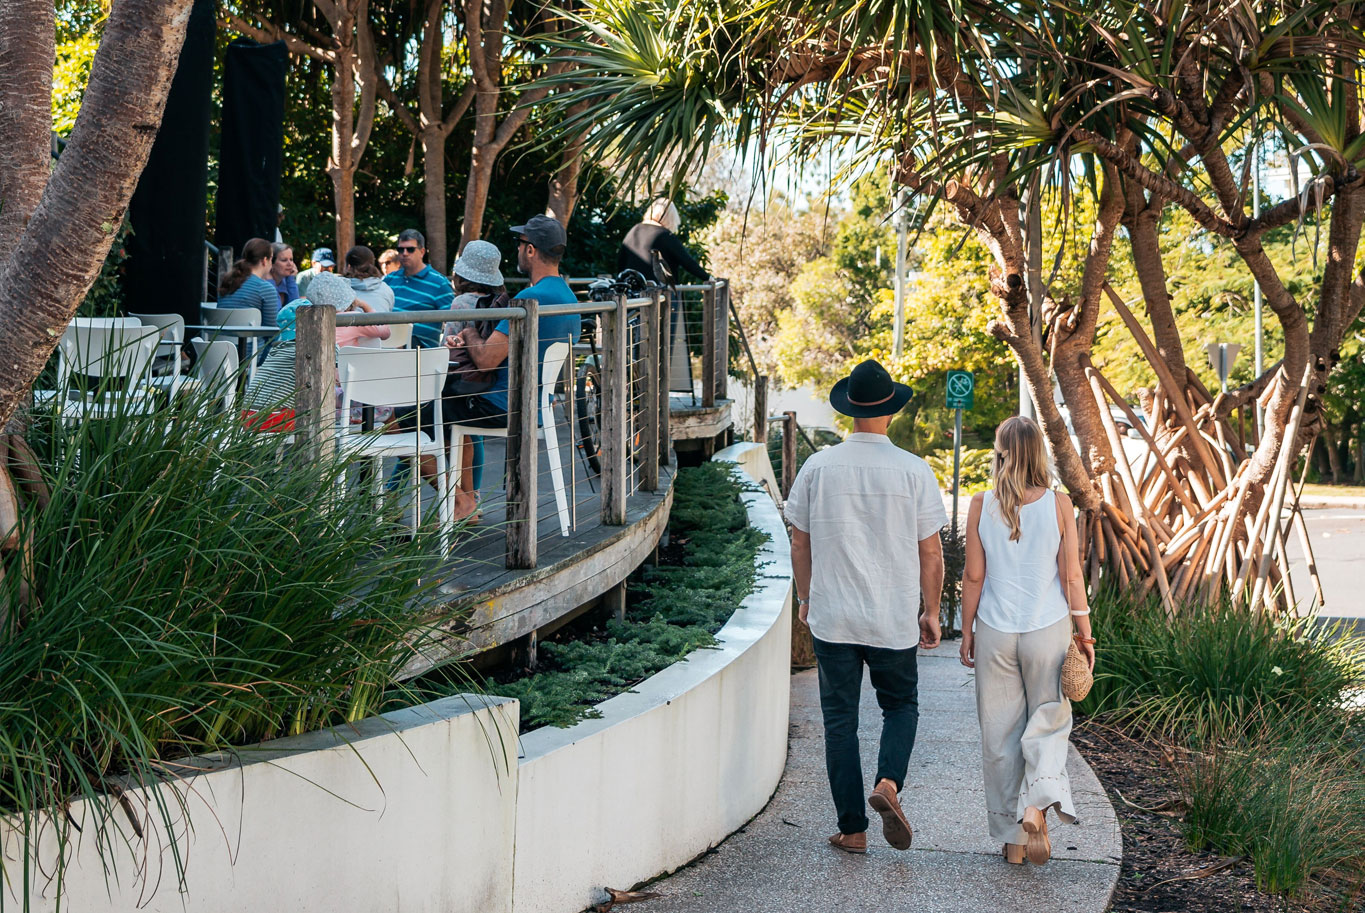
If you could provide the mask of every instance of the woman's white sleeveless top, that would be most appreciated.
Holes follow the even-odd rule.
[[[1019,516],[1021,535],[1019,541],[1013,541],[994,492],[986,492],[978,527],[978,534],[985,552],[986,577],[978,609],[978,618],[992,628],[1005,633],[1023,633],[1043,629],[1069,616],[1069,608],[1061,583],[1057,560],[1061,542],[1054,491],[1049,490],[1035,502],[1021,506]]]

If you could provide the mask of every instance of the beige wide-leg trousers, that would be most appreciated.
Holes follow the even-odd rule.
[[[1069,735],[1072,725],[1071,705],[1060,693],[1060,675],[1072,630],[1069,616],[1046,628],[1022,634],[1003,633],[977,620],[975,626],[975,678],[978,715],[982,733],[983,767],[989,827],[992,838],[1001,843],[1026,844],[1026,836],[1020,824],[1026,807],[1055,808],[1060,818],[1070,824],[1076,821],[1066,769]]]

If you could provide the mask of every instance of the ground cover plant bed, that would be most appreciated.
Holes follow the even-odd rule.
[[[1143,734],[1090,719],[1079,721],[1070,738],[1106,789],[1122,830],[1123,856],[1121,871],[1110,909],[1114,913],[1294,913],[1312,910],[1312,905],[1290,902],[1278,895],[1257,891],[1252,862],[1209,850],[1192,851],[1185,841],[1180,820],[1184,805],[1171,770],[1173,756]]]
[[[485,683],[485,692],[520,700],[522,732],[548,725],[567,727],[581,720],[598,717],[597,704],[627,690],[696,650],[715,645],[715,635],[754,588],[757,573],[756,556],[767,535],[750,527],[740,493],[744,488],[727,463],[707,463],[677,472],[666,546],[660,549],[658,564],[644,566],[628,583],[626,619],[603,619],[601,613],[590,613],[539,643],[538,662],[534,670],[509,670]],[[411,685],[412,690],[430,700],[449,692],[440,670]],[[457,682],[458,689],[467,690],[467,683]]]
[[[1125,860],[1114,910],[1365,910],[1365,723],[1358,703],[1365,675],[1360,642],[1308,635],[1311,625],[1233,606],[1185,607],[1170,618],[1155,600],[1136,603],[1101,593],[1094,599],[1098,652],[1095,688],[1079,708],[1088,718],[1075,740],[1108,788],[1124,831]]]

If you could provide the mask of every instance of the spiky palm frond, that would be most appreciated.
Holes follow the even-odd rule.
[[[1353,89],[1361,46],[1352,4],[1243,2],[1192,4],[1182,0],[986,5],[970,0],[935,3],[918,0],[785,0],[670,3],[660,0],[588,0],[554,42],[560,52],[576,56],[575,67],[549,79],[562,112],[585,102],[558,127],[566,135],[588,131],[587,156],[610,158],[622,172],[650,186],[678,177],[722,143],[745,149],[779,135],[802,158],[823,142],[842,144],[854,161],[910,163],[929,185],[987,171],[1006,184],[1028,180],[1037,171],[1056,186],[1094,182],[1095,137],[1111,144],[1131,136],[1137,157],[1203,193],[1187,147],[1192,132],[1218,145],[1241,142],[1249,129],[1282,131],[1316,160],[1314,167],[1346,166],[1365,154],[1359,126],[1350,124],[1344,100]]]

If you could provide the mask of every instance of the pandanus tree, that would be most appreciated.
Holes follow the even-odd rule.
[[[558,42],[577,57],[575,69],[555,78],[564,132],[587,130],[583,150],[648,184],[675,178],[720,144],[760,150],[781,136],[798,157],[826,143],[839,144],[851,166],[883,166],[919,202],[946,206],[991,252],[990,284],[998,314],[990,329],[1016,356],[1050,443],[1059,477],[1075,498],[1091,583],[1103,577],[1159,595],[1170,606],[1227,595],[1284,605],[1288,580],[1281,515],[1294,457],[1315,432],[1326,376],[1365,299],[1365,281],[1356,266],[1365,196],[1358,168],[1365,153],[1359,92],[1362,10],[1359,4],[1214,0],[1210,2],[992,3],[975,0],[780,0],[776,3],[593,0],[572,17],[577,29]],[[1170,206],[1186,210],[1206,234],[1231,244],[1284,331],[1283,358],[1244,387],[1212,396],[1190,369],[1171,303],[1157,228]],[[1054,292],[1037,254],[1039,226],[1028,219],[1028,196],[1048,195],[1077,221],[1087,194],[1090,223],[1056,226],[1089,237],[1080,283],[1070,294]],[[1123,395],[1091,363],[1097,324],[1106,305],[1116,310],[1150,364],[1155,386]],[[1307,221],[1327,227],[1321,280],[1311,289],[1290,289],[1262,247],[1268,232]],[[1294,157],[1306,176],[1301,192],[1256,214],[1252,208],[1250,147],[1270,142]],[[1143,300],[1125,302],[1110,283],[1115,237],[1126,231]],[[1229,420],[1234,410],[1258,402],[1265,407],[1264,428],[1253,450],[1241,446]],[[1126,459],[1111,408],[1123,409],[1151,448],[1144,468]],[[1053,398],[1054,378],[1074,430]]]
[[[110,7],[79,115],[59,161],[52,161],[52,73],[55,39],[55,8],[51,0],[6,0],[0,7],[0,309],[6,329],[0,336],[0,428],[0,573],[21,573],[21,606],[0,602],[0,625],[17,621],[28,604],[31,544],[17,525],[20,500],[33,499],[45,506],[47,496],[36,462],[22,436],[23,422],[13,421],[85,295],[95,280],[116,236],[159,127],[190,14],[190,0],[114,0]]]

